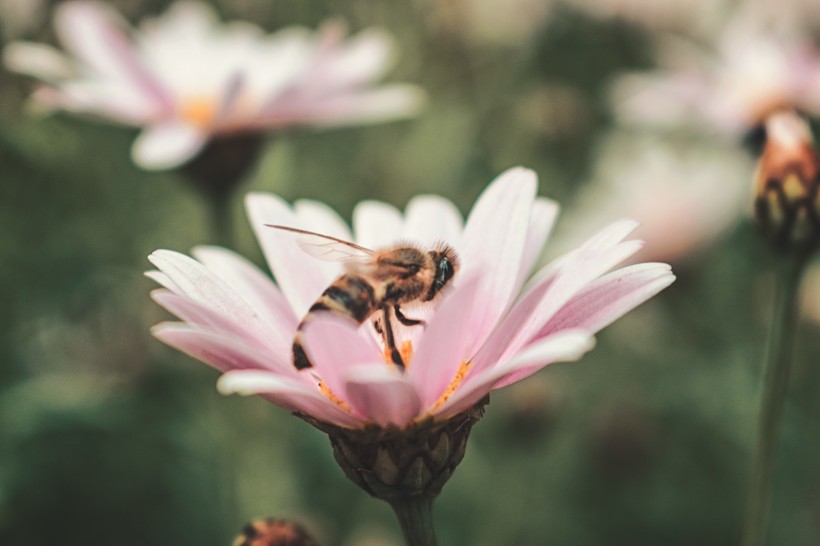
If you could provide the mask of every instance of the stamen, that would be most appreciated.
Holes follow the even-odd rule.
[[[180,105],[180,117],[200,127],[205,128],[209,127],[213,121],[216,114],[216,108],[213,99],[201,97],[187,100]]]
[[[414,352],[412,340],[404,340],[398,348],[401,358],[405,365],[405,370],[408,369],[411,363]],[[387,364],[394,365],[392,358],[391,352],[386,346],[383,350],[383,356],[384,360]]]
[[[468,371],[471,365],[471,362],[462,362],[453,379],[445,391],[433,406],[433,411],[434,411],[441,407],[459,386],[462,382]]]
[[[342,409],[348,412],[352,412],[350,406],[336,395],[330,389],[324,382],[320,381],[318,385],[321,392],[330,400],[337,405]]]

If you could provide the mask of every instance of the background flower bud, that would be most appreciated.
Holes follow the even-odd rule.
[[[807,123],[796,112],[786,111],[771,115],[766,122],[766,145],[759,161],[756,177],[756,190],[755,213],[764,235],[779,249],[811,249],[816,245],[820,231],[820,217],[818,213],[818,176],[820,164]]]

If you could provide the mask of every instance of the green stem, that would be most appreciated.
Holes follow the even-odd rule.
[[[432,517],[432,507],[433,499],[421,497],[410,497],[403,500],[391,502],[391,505],[398,519],[408,546],[437,546],[437,542]]]
[[[806,261],[803,256],[784,259],[778,274],[778,285],[774,313],[771,328],[765,373],[763,380],[757,449],[753,467],[742,546],[760,546],[764,544],[772,489],[772,475],[781,422],[786,402],[794,336],[797,314],[797,298],[799,285]]]
[[[219,193],[213,193],[205,195],[210,209],[210,219],[213,243],[222,246],[233,249],[234,239],[233,219],[231,208],[232,199],[230,194],[226,195]]]

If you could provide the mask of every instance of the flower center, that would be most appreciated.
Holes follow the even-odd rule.
[[[210,127],[214,120],[216,115],[216,106],[215,102],[212,98],[204,97],[194,97],[183,102],[179,108],[179,114],[181,118],[201,128],[206,128]]]
[[[468,371],[471,365],[471,362],[462,362],[453,379],[444,392],[434,405],[432,410],[434,411],[440,408],[456,390],[462,382]]]
[[[405,365],[405,372],[409,367],[414,353],[412,340],[403,340],[398,348],[402,361]],[[391,365],[395,365],[391,357],[391,352],[386,346],[383,350],[383,357],[385,362]]]

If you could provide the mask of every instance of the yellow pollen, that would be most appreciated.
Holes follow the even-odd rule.
[[[414,354],[412,340],[405,340],[401,342],[399,350],[402,360],[405,364],[405,370],[409,369],[413,354]],[[392,365],[393,363],[389,349],[385,348],[383,351],[383,357],[385,362]]]
[[[187,100],[182,103],[179,110],[180,117],[202,128],[208,128],[214,120],[216,113],[216,105],[212,98],[199,97]]]
[[[324,382],[319,382],[319,388],[322,393],[330,400],[344,410],[349,412],[351,410],[350,406],[331,391]]]
[[[453,379],[445,391],[433,406],[433,411],[434,411],[441,407],[459,386],[466,375],[471,365],[471,362],[462,362]]]

